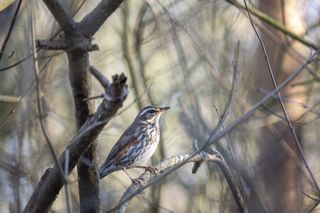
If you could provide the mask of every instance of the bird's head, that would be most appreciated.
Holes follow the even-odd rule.
[[[148,123],[157,123],[162,113],[163,112],[169,109],[171,107],[161,107],[151,106],[147,106],[142,109],[137,116],[136,120],[137,118],[140,121]]]

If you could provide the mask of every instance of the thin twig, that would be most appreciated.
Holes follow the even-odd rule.
[[[234,74],[234,78],[232,84],[232,88],[229,103],[226,108],[224,114],[221,116],[220,112],[216,106],[214,106],[216,112],[219,118],[219,123],[223,132],[225,129],[224,121],[228,115],[228,113],[230,110],[231,106],[234,102],[234,94],[235,94],[239,84],[238,79],[239,79],[238,74],[238,60],[240,43],[238,43],[238,44],[235,51],[233,64]],[[243,198],[243,204],[245,209],[246,209],[246,205],[245,198],[246,200],[245,192],[242,180],[240,174],[239,168],[235,159],[235,154],[232,147],[228,133],[226,133],[225,136],[229,153],[231,157],[231,164],[235,171],[235,177],[237,181],[237,183],[239,187],[240,192]]]
[[[125,199],[115,207],[113,209],[117,208],[121,205],[128,201],[136,195],[143,191],[143,190],[156,183],[160,181],[165,177],[174,171],[178,169],[188,162],[190,159],[213,144],[215,142],[216,142],[226,134],[245,121],[251,117],[259,107],[260,107],[275,94],[276,94],[277,91],[282,89],[287,85],[301,73],[306,67],[308,65],[315,60],[317,60],[316,55],[315,53],[309,60],[293,73],[277,87],[279,88],[274,90],[264,97],[259,101],[249,110],[231,124],[229,126],[225,127],[225,130],[217,133],[214,138],[209,138],[203,146],[192,154],[187,159],[183,160],[180,164],[176,165],[169,169],[165,171],[160,175],[149,182],[142,187],[140,187],[139,191],[136,192],[126,199]]]
[[[31,53],[20,60],[6,67],[4,67],[0,68],[0,72],[8,70],[22,63],[31,57],[33,57],[33,54]],[[73,15],[73,17],[77,14],[87,0],[83,0],[80,4],[78,8],[75,11]],[[49,40],[51,41],[52,40],[56,37],[61,33],[61,30],[58,30]],[[41,48],[38,48],[37,51],[41,50]]]
[[[261,38],[253,22],[251,15],[251,13],[248,8],[246,0],[243,0],[247,11],[250,22],[253,28],[261,46],[263,53],[271,79],[277,95],[279,99],[280,104],[286,119],[291,133],[293,136],[297,147],[302,159],[305,166],[311,178],[314,185],[315,186],[319,196],[320,196],[320,189],[318,184],[312,172],[306,159],[300,142],[292,124],[290,120],[290,118],[283,102],[274,76],[273,71],[271,67],[269,59],[264,43]]]
[[[237,8],[244,9],[247,11],[248,11],[258,18],[286,35],[287,35],[291,38],[305,45],[306,46],[310,47],[317,51],[319,48],[317,45],[305,39],[293,32],[289,30],[278,21],[262,12],[254,8],[248,8],[248,7],[245,2],[245,5],[240,4],[237,0],[224,0],[227,2],[237,7]]]
[[[34,83],[35,83],[36,79],[33,79],[33,80],[29,86],[25,89],[23,93],[20,97],[16,104],[13,106],[12,107],[9,112],[6,116],[2,121],[0,124],[0,129],[4,127],[5,125],[9,120],[14,113],[15,112],[22,101],[23,99],[32,88]],[[49,59],[42,68],[39,74],[41,75],[46,69],[48,64],[50,63],[51,59]]]
[[[18,107],[26,95],[32,88],[34,83],[35,83],[36,79],[33,79],[33,80],[27,88],[26,88],[21,96],[17,102],[11,109],[4,119],[2,121],[0,124],[0,129],[7,123]],[[31,53],[25,57],[17,62],[13,64],[3,68],[0,68],[0,72],[3,71],[5,71],[14,67],[22,63],[31,57],[33,57],[33,53]],[[50,62],[51,62],[52,58],[50,58],[44,65],[41,69],[40,73],[38,74],[40,75],[45,71]],[[86,1],[87,0],[83,0],[73,15],[74,16],[76,15],[78,11],[79,11]],[[54,34],[50,40],[54,39],[60,32],[59,30],[56,34]],[[58,54],[53,54],[50,56],[54,56],[59,54],[61,53],[56,53]],[[34,59],[38,59],[43,57],[38,57]],[[41,49],[37,49],[38,52]]]
[[[26,56],[20,60],[8,66],[0,68],[0,72],[2,72],[10,69],[22,63],[34,55],[30,54]]]
[[[37,106],[39,114],[39,119],[42,131],[46,141],[48,145],[53,158],[55,162],[55,163],[59,169],[61,177],[63,178],[64,183],[67,183],[67,179],[64,175],[63,170],[60,164],[57,156],[54,149],[51,141],[48,135],[48,133],[45,124],[44,125],[42,106],[41,107],[40,87],[39,68],[38,61],[34,59],[37,57],[37,53],[35,45],[35,35],[34,22],[33,15],[31,9],[30,10],[30,17],[31,35],[32,39],[32,43],[34,60],[33,59],[34,65],[34,71],[36,82],[37,103]]]
[[[210,139],[211,138],[220,130],[223,124],[227,118],[229,113],[231,109],[232,103],[234,102],[236,91],[237,85],[239,84],[238,80],[239,80],[237,65],[238,63],[238,59],[240,46],[240,42],[238,42],[234,54],[233,69],[234,69],[232,82],[231,89],[227,102],[221,117],[220,116],[219,121],[217,125],[210,134],[208,138]],[[201,165],[201,163],[195,163],[192,169],[192,172],[195,173],[197,172]]]
[[[103,92],[101,95],[94,96],[86,98],[83,99],[84,102],[95,99],[100,99],[104,97],[104,96]]]
[[[238,165],[236,164],[234,151],[233,151],[228,133],[226,133],[225,136],[227,143],[227,145],[231,159],[232,168],[236,169],[235,170],[235,175],[237,182],[238,187],[239,185],[239,190],[241,191],[237,191],[234,193],[239,193],[242,195],[236,194],[234,194],[234,197],[238,197],[242,198],[242,204],[244,207],[246,206],[244,194],[244,187],[243,187],[240,175],[240,172],[238,168]],[[219,119],[222,119],[221,115],[219,112],[218,108],[215,105],[214,107]],[[225,128],[224,123],[221,123],[222,132],[223,131],[225,131]],[[238,202],[240,201],[238,199],[234,199]]]
[[[14,15],[10,24],[10,27],[8,32],[5,38],[0,51],[0,62],[1,60],[1,59],[5,50],[6,45],[9,39],[15,23],[17,16],[21,6],[22,0],[18,0],[20,1],[17,3],[16,11],[15,9]]]

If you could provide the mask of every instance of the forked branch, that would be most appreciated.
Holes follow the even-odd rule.
[[[68,175],[70,173],[77,163],[81,155],[87,148],[97,137],[103,128],[116,113],[122,105],[128,94],[127,86],[126,82],[127,78],[122,74],[113,76],[113,82],[105,88],[105,97],[99,106],[96,113],[89,117],[68,144],[69,144],[60,156],[59,161],[61,165],[65,165],[66,161],[66,152],[69,152]],[[56,165],[55,167],[47,169],[33,193],[27,205],[24,210],[25,213],[38,212],[47,212],[51,206],[63,185],[63,179]]]

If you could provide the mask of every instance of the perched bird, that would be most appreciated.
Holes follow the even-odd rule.
[[[129,177],[133,182],[135,181],[126,171],[126,169],[135,168],[143,168],[147,170],[155,171],[152,167],[144,165],[151,157],[154,153],[156,149],[159,142],[160,136],[159,119],[161,115],[165,110],[169,109],[169,107],[163,107],[147,106],[142,109],[137,116],[133,122],[125,131],[120,138],[113,147],[110,152],[107,158],[100,168],[100,179],[115,171],[123,170]]]

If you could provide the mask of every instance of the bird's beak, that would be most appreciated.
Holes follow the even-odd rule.
[[[161,107],[160,109],[159,107],[159,112],[162,112],[167,110],[171,108],[169,107]]]

